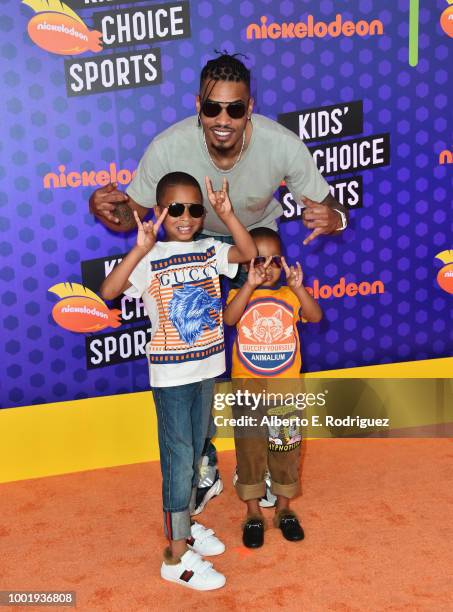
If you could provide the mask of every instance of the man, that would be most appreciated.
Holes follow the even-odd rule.
[[[133,211],[143,220],[155,203],[155,188],[160,178],[167,173],[180,170],[189,173],[204,186],[206,175],[211,178],[215,189],[220,188],[226,176],[230,187],[229,193],[236,215],[247,228],[266,227],[277,229],[276,220],[282,213],[281,206],[273,194],[284,179],[295,199],[304,202],[303,224],[312,231],[303,240],[304,246],[322,234],[333,234],[346,228],[348,211],[331,196],[328,184],[320,174],[305,144],[294,134],[274,121],[253,113],[254,102],[250,90],[250,72],[237,57],[224,54],[207,63],[201,73],[199,94],[196,98],[197,115],[184,119],[154,138],[143,155],[136,174],[125,193],[120,192],[114,183],[95,191],[90,198],[90,210],[109,229],[120,232],[136,229]],[[223,486],[215,466],[215,451],[211,443],[201,464],[197,511],[201,511],[208,499],[221,492]],[[204,205],[207,211],[204,223],[204,235],[215,236],[218,240],[231,241],[227,229],[213,211],[206,193],[203,193]]]
[[[260,115],[252,115],[254,101],[250,94],[250,72],[236,57],[222,54],[203,68],[200,81],[200,93],[196,99],[197,116],[180,121],[156,137],[148,147],[138,167],[137,174],[127,189],[127,194],[121,192],[112,184],[94,191],[90,199],[90,209],[102,223],[114,231],[126,231],[137,228],[131,211],[136,210],[142,220],[155,204],[155,187],[161,176],[170,171],[183,170],[193,175],[204,186],[206,174],[213,178],[214,186],[220,187],[223,177],[227,176],[230,186],[230,196],[236,212],[247,227],[264,226],[276,228],[275,219],[281,215],[281,207],[273,195],[283,178],[296,199],[302,199],[307,206],[303,218],[304,225],[313,231],[304,240],[305,245],[320,234],[330,234],[345,228],[347,221],[347,212],[330,194],[329,187],[318,171],[305,145],[297,136],[275,122]],[[226,229],[213,213],[205,193],[204,204],[208,211],[203,230],[208,235],[227,235]]]

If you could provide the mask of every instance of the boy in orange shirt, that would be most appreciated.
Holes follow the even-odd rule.
[[[241,289],[230,291],[224,315],[224,323],[237,326],[237,338],[233,346],[232,379],[259,379],[244,383],[247,389],[259,382],[258,387],[263,388],[264,379],[271,380],[278,378],[300,379],[301,361],[299,338],[296,323],[302,318],[309,322],[319,322],[323,315],[318,304],[303,286],[303,275],[300,263],[289,267],[281,253],[281,242],[278,233],[268,228],[255,228],[250,231],[258,250],[258,255],[250,263],[247,280]],[[269,468],[272,483],[271,490],[277,497],[275,525],[281,529],[284,537],[291,541],[303,540],[304,533],[295,514],[290,509],[290,499],[299,493],[300,435],[292,435],[286,451],[277,448],[271,431],[264,427],[255,427],[253,431],[245,435],[235,428],[235,440],[238,470],[237,493],[247,506],[247,515],[243,530],[243,544],[251,548],[262,546],[264,539],[264,519],[258,502],[265,492],[264,472]],[[287,286],[280,284],[282,267],[286,275]]]

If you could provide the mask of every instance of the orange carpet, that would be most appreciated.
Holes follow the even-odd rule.
[[[336,440],[309,441],[305,447],[302,484],[304,494],[294,503],[307,533],[302,543],[287,543],[275,528],[266,532],[265,547],[255,552],[242,548],[240,526],[244,509],[232,489],[233,452],[221,453],[220,462],[226,491],[210,503],[199,519],[203,524],[214,527],[227,546],[226,554],[216,558],[216,567],[227,575],[227,586],[216,592],[201,593],[166,583],[158,576],[164,542],[161,530],[160,477],[157,462],[0,485],[0,590],[76,590],[78,611],[235,610],[359,611],[357,610],[453,611],[453,439],[369,440]],[[15,607],[10,610],[31,610]]]

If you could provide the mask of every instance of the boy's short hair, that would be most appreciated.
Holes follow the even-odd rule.
[[[266,227],[257,227],[259,228],[254,228],[250,230],[250,234],[253,239],[260,238],[266,238],[275,240],[279,245],[281,249],[282,245],[281,240],[279,233],[274,230],[270,228]]]
[[[234,55],[230,55],[226,53],[223,53],[216,58],[208,61],[201,71],[200,80],[200,90],[205,80],[240,82],[244,82],[249,90],[250,88],[250,70]]]
[[[189,186],[193,187],[199,191],[201,202],[203,202],[203,196],[200,185],[197,180],[190,174],[180,171],[172,172],[165,175],[160,179],[156,187],[156,203],[160,205],[165,195],[166,190],[169,188],[179,186]]]

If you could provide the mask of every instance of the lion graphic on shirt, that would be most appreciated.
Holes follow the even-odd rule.
[[[184,284],[182,288],[175,291],[171,300],[169,303],[168,312],[169,319],[177,330],[182,340],[190,346],[194,345],[201,335],[205,326],[212,330],[219,325],[218,317],[213,316],[212,311],[217,314],[221,312],[222,303],[220,298],[211,297],[207,291],[200,287]]]

